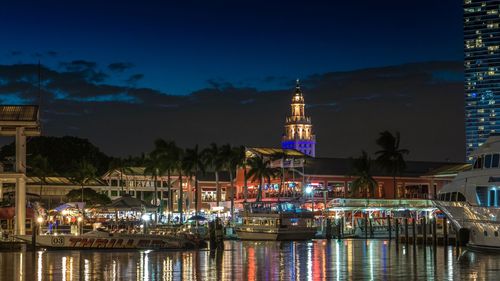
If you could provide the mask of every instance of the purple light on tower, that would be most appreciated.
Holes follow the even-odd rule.
[[[315,150],[316,140],[312,130],[312,125],[310,117],[305,116],[305,105],[303,95],[300,86],[299,79],[297,82],[294,94],[292,98],[291,107],[291,115],[286,118],[285,129],[282,139],[282,149],[294,149],[310,156],[315,157]]]

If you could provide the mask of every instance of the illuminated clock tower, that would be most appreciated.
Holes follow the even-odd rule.
[[[305,105],[303,96],[298,79],[297,82],[294,94],[292,98],[291,107],[291,115],[286,118],[285,128],[285,132],[282,139],[282,149],[294,149],[313,157],[315,156],[315,147],[316,141],[312,129],[312,125],[310,117],[306,117],[304,109]]]

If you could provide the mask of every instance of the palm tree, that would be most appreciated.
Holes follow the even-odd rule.
[[[126,172],[130,172],[131,171],[129,159],[117,158],[113,158],[111,162],[110,161],[109,169],[112,170],[116,170],[120,173],[120,177],[119,184],[121,191],[121,195],[125,194],[124,193],[124,185],[123,176]]]
[[[216,203],[218,207],[220,205],[221,197],[221,192],[219,184],[219,173],[222,169],[224,165],[225,160],[222,153],[221,149],[215,143],[211,143],[211,145],[202,151],[205,166],[209,167],[215,173],[216,189]]]
[[[166,141],[162,139],[157,139],[155,142],[155,150],[152,152],[157,155],[166,171],[167,175],[167,182],[168,204],[167,208],[168,210],[168,215],[167,220],[170,224],[171,220],[171,215],[173,211],[173,199],[171,187],[171,177],[177,167],[177,164],[180,153],[179,149],[173,141]]]
[[[378,185],[374,178],[372,177],[371,172],[371,160],[366,152],[363,149],[362,154],[359,158],[354,159],[352,165],[353,171],[356,178],[352,183],[352,190],[353,194],[357,193],[360,191],[365,194],[366,199],[373,193],[375,189]]]
[[[234,181],[235,173],[237,169],[242,163],[242,158],[241,147],[231,147],[230,144],[225,144],[227,145],[222,146],[221,153],[225,169],[227,170],[230,178],[230,198],[231,220],[233,223],[235,218],[234,215],[234,208],[235,190]]]
[[[235,147],[234,150],[235,161],[237,164],[237,168],[239,168],[243,169],[244,185],[243,190],[244,188],[244,202],[246,202],[248,198],[248,192],[247,179],[248,181],[247,172],[247,167],[246,148],[243,146],[238,146],[240,147]]]
[[[145,163],[144,175],[150,175],[153,181],[154,191],[154,205],[157,206],[158,202],[157,179],[165,173],[166,169],[164,163],[160,157],[159,154],[153,151],[146,160]],[[158,206],[155,211],[155,225],[158,221]]]
[[[81,197],[82,203],[84,200],[84,186],[90,182],[92,180],[96,178],[96,174],[97,170],[91,163],[84,159],[84,160],[78,163],[73,172],[71,177],[70,177],[73,182],[78,183],[81,187]]]
[[[179,188],[179,192],[178,209],[180,213],[180,218],[179,222],[182,223],[183,221],[183,202],[184,198],[183,197],[184,193],[183,188],[183,178],[185,163],[185,151],[181,148],[177,147],[176,153],[176,157],[177,158],[173,159],[174,164],[174,168],[178,173]]]
[[[39,178],[40,180],[40,193],[39,191],[40,200],[42,199],[43,191],[43,185],[47,183],[46,178],[47,180],[47,176],[52,175],[54,172],[47,158],[41,155],[36,155],[32,160],[32,164],[31,166],[33,174]]]
[[[195,181],[194,179],[195,185],[195,210],[197,216],[201,208],[201,203],[199,199],[200,197],[200,193],[198,181],[198,176],[200,172],[204,173],[205,167],[203,159],[203,156],[197,144],[193,149],[186,149],[186,152],[183,163],[184,161],[185,173],[186,171],[191,179],[194,175]]]
[[[379,156],[376,159],[380,166],[388,172],[392,174],[393,178],[393,188],[394,198],[398,197],[397,193],[396,176],[402,173],[406,169],[406,164],[404,159],[404,155],[409,154],[409,150],[400,148],[400,133],[396,131],[395,136],[388,131],[383,131],[375,142],[383,149],[374,153]]]
[[[269,159],[265,159],[260,156],[257,156],[252,158],[248,159],[248,164],[250,168],[247,175],[248,177],[259,181],[259,185],[257,197],[255,202],[260,202],[262,199],[262,187],[265,178],[270,183],[271,178],[275,176],[275,169],[271,168]]]
[[[280,178],[280,183],[278,193],[278,202],[279,200],[283,190],[282,189],[284,185],[284,180],[285,174],[284,163],[288,156],[288,155],[284,149],[283,151],[274,153],[272,156],[272,159],[275,160],[280,160],[281,162],[281,167],[277,168],[276,169],[276,176],[279,176]]]
[[[96,178],[96,174],[97,170],[91,163],[84,159],[84,160],[78,163],[75,168],[70,179],[74,182],[79,184],[81,187],[81,202],[85,202],[84,199],[84,185],[88,184],[88,183]],[[85,210],[83,207],[82,212],[82,218],[84,221],[85,217]],[[84,223],[82,220],[82,225],[84,225]]]

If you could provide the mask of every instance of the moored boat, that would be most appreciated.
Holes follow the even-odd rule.
[[[434,201],[435,205],[444,212],[459,234],[459,239],[465,244],[472,248],[483,250],[500,250],[500,239],[499,235],[500,229],[500,135],[491,135],[484,144],[477,149],[472,155],[474,158],[473,165],[471,169],[459,173],[452,182],[442,188],[438,195],[438,199]]]
[[[62,234],[56,235],[36,235],[36,246],[49,249],[183,249],[198,248],[200,244],[196,238],[185,235],[162,235],[140,234],[124,234],[120,233],[116,234],[98,230],[79,235]],[[18,239],[27,243],[32,243],[32,235],[25,235],[23,236],[17,236]]]
[[[313,213],[307,211],[284,207],[284,204],[256,203],[246,206],[241,216],[242,218],[242,224],[235,228],[238,238],[245,240],[308,240],[314,238],[317,230],[314,224],[314,217]]]

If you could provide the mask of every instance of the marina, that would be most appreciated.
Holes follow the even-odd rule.
[[[41,3],[6,2],[0,11],[0,28],[6,43],[0,45],[0,268],[0,281],[183,280],[192,281],[385,280],[500,280],[500,121],[496,117],[500,110],[500,0],[426,1],[135,1],[52,1]]]

